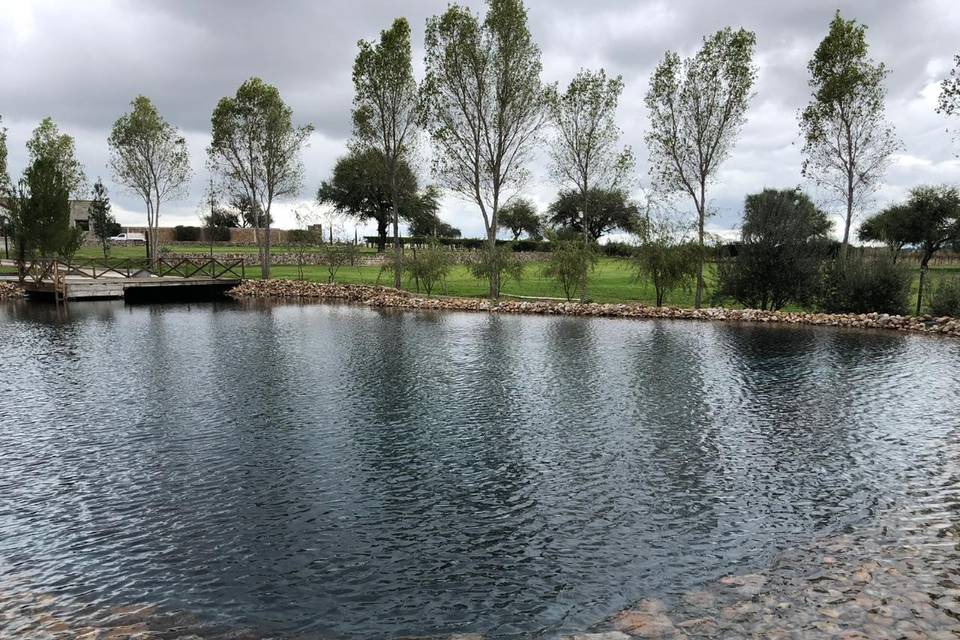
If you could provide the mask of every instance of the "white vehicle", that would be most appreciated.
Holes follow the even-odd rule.
[[[122,233],[118,235],[108,238],[108,241],[114,243],[123,243],[140,244],[145,243],[145,235],[142,233]]]

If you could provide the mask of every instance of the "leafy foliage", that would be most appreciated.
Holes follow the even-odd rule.
[[[11,190],[11,182],[9,177],[8,168],[7,130],[2,124],[2,117],[0,117],[0,196],[6,196]]]
[[[663,306],[669,293],[678,289],[690,290],[695,281],[700,260],[701,249],[697,243],[691,242],[682,236],[677,225],[666,219],[661,219],[646,226],[646,232],[641,243],[635,250],[632,256],[636,279],[648,282],[654,286],[657,306]]]
[[[820,289],[817,295],[817,305],[828,313],[871,313],[905,314],[907,306],[906,301],[910,291],[912,276],[909,267],[886,258],[870,258],[847,256],[827,262],[823,271]]]
[[[90,229],[93,235],[101,245],[105,259],[109,254],[109,238],[120,233],[120,227],[111,211],[111,206],[107,191],[101,180],[98,179],[93,188],[93,199],[88,208],[88,217]]]
[[[82,165],[76,157],[75,142],[73,137],[66,134],[61,134],[57,126],[50,117],[45,117],[35,129],[26,144],[29,160],[31,164],[39,159],[44,158],[51,160],[61,175],[70,195],[76,198],[81,197],[86,188],[86,178]]]
[[[563,238],[555,233],[549,233],[551,252],[543,270],[543,275],[557,281],[565,297],[569,301],[580,291],[585,289],[584,280],[595,266],[599,259],[599,255],[593,243],[584,241],[582,237]]]
[[[703,47],[692,57],[682,61],[676,52],[667,52],[653,74],[645,100],[650,119],[650,126],[646,138],[650,156],[650,172],[658,193],[682,193],[690,196],[697,210],[698,242],[703,249],[705,238],[705,220],[707,216],[707,185],[715,176],[721,164],[729,155],[746,118],[746,110],[756,77],[756,69],[753,60],[756,39],[754,33],[742,29],[734,31],[728,27],[704,39]],[[698,268],[695,306],[700,307],[704,288],[702,261]]]
[[[360,222],[375,221],[377,226],[378,250],[382,253],[385,249],[388,227],[393,219],[393,198],[389,172],[381,150],[369,149],[353,149],[346,155],[337,160],[331,179],[322,183],[317,193],[317,200],[319,204],[332,206],[338,212],[352,217]],[[437,198],[435,193],[420,192],[416,176],[406,160],[399,160],[396,176],[396,188],[399,201],[399,215],[401,219],[409,221],[417,219],[424,213],[423,206],[432,208],[434,213],[437,206]]]
[[[500,287],[511,279],[517,281],[522,279],[524,267],[523,261],[513,255],[512,247],[508,244],[495,244],[492,250],[488,241],[477,253],[475,258],[470,264],[470,271],[474,278],[497,282]]]
[[[937,112],[952,116],[960,115],[960,53],[954,56],[954,67],[951,71],[948,77],[941,82],[941,91],[938,102]]]
[[[272,213],[271,209],[274,199],[298,194],[302,183],[303,170],[299,155],[313,130],[312,125],[294,127],[292,119],[292,109],[284,103],[277,89],[258,78],[251,78],[241,85],[234,96],[221,98],[212,115],[212,140],[207,152],[211,171],[220,177],[229,193],[244,197],[249,204],[249,209],[256,217],[255,228],[262,228],[266,231],[258,237],[262,278],[269,278]]]
[[[868,241],[881,242],[887,245],[891,252],[894,262],[898,259],[903,247],[916,241],[916,235],[909,209],[906,205],[899,204],[891,206],[868,218],[862,223],[858,232],[858,238],[862,241]]]
[[[110,151],[110,163],[116,180],[141,198],[146,205],[148,229],[148,257],[156,259],[159,246],[159,221],[161,206],[164,201],[180,197],[189,184],[190,168],[186,141],[176,128],[164,120],[152,102],[146,96],[138,96],[131,103],[132,110],[118,119],[114,125],[108,140]]]
[[[499,296],[501,264],[496,244],[500,208],[528,177],[526,165],[540,138],[540,130],[545,120],[547,93],[540,82],[541,55],[529,32],[526,10],[520,0],[488,0],[486,17],[482,21],[464,6],[450,5],[444,13],[428,19],[425,40],[424,122],[434,142],[434,173],[445,187],[478,205],[486,229],[488,247],[482,263],[491,268],[481,270],[490,277],[490,297]]]
[[[405,18],[397,18],[389,29],[381,32],[379,42],[360,41],[358,54],[353,67],[353,79],[355,90],[353,117],[355,143],[360,150],[375,152],[383,164],[383,171],[392,214],[396,267],[394,285],[399,288],[401,275],[399,266],[402,259],[399,241],[399,226],[401,203],[405,200],[400,181],[410,169],[406,165],[415,136],[419,113],[419,94],[413,75],[409,24]]]
[[[321,251],[323,263],[327,268],[328,274],[328,282],[335,282],[336,275],[339,269],[348,264],[354,264],[359,254],[359,249],[356,245],[349,243],[327,243],[322,246]]]
[[[875,64],[869,57],[865,35],[866,27],[853,20],[844,21],[838,10],[830,24],[828,34],[819,45],[808,65],[812,95],[811,102],[800,114],[800,129],[804,142],[803,175],[840,198],[847,205],[842,246],[845,252],[848,245],[850,228],[854,213],[878,182],[900,143],[892,127],[885,120],[885,92],[883,81],[888,72],[883,64]]]
[[[525,233],[530,240],[542,240],[542,223],[537,213],[534,205],[529,199],[519,198],[512,201],[500,210],[498,223],[501,229],[509,230],[512,234],[514,242],[519,240],[521,235]]]
[[[815,295],[819,280],[820,263],[825,256],[828,236],[832,225],[826,214],[816,208],[812,201],[804,194],[795,190],[779,190],[767,189],[760,193],[747,196],[745,203],[741,239],[736,255],[719,261],[717,271],[718,286],[717,297],[731,298],[748,308],[778,310],[791,302],[806,305]]]
[[[640,213],[637,205],[628,200],[626,193],[620,190],[607,191],[598,189],[591,189],[587,198],[587,235],[594,243],[601,237],[616,230],[635,232],[641,227]],[[574,190],[562,190],[555,201],[548,206],[547,221],[555,229],[559,231],[568,230],[583,235],[584,203],[582,194]]]
[[[960,278],[955,276],[951,278],[942,276],[936,286],[930,289],[927,299],[928,312],[935,317],[951,316],[956,317],[960,317]]]
[[[434,240],[425,247],[413,249],[405,261],[404,269],[408,276],[414,283],[417,293],[422,288],[429,296],[439,286],[446,290],[446,278],[452,267],[450,251]]]
[[[40,155],[34,159],[26,170],[17,190],[17,195],[13,202],[12,220],[19,259],[24,261],[34,258],[50,258],[71,252],[77,238],[77,232],[71,227],[70,220],[69,193],[70,183],[60,170],[61,165],[55,157]]]

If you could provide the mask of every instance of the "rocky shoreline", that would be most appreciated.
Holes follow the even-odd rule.
[[[22,289],[16,284],[8,282],[0,282],[0,300],[22,298],[24,294]]]
[[[287,280],[247,280],[228,293],[234,298],[269,298],[337,300],[367,305],[372,307],[416,310],[461,311],[499,313],[624,318],[698,320],[824,326],[889,330],[960,337],[960,319],[949,317],[936,318],[929,316],[903,316],[873,313],[867,314],[837,314],[716,308],[696,309],[645,306],[641,304],[611,304],[502,299],[496,302],[478,298],[430,297],[382,286],[333,284]]]

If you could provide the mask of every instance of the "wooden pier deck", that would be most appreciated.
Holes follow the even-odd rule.
[[[181,297],[188,298],[209,297],[220,295],[241,282],[245,277],[243,261],[223,262],[212,258],[208,260],[183,259],[175,261],[159,260],[148,266],[139,261],[88,261],[80,263],[70,263],[59,261],[36,261],[24,264],[7,261],[0,261],[3,266],[16,266],[21,276],[19,280],[28,297],[59,300],[128,299],[144,300]]]

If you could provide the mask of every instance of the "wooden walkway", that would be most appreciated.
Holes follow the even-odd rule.
[[[110,299],[127,298],[134,294],[138,299],[149,300],[151,296],[161,297],[175,295],[194,296],[205,293],[221,293],[238,284],[246,277],[243,260],[221,262],[215,258],[202,260],[182,259],[171,261],[162,258],[149,265],[137,260],[65,262],[58,260],[38,260],[25,263],[3,260],[0,265],[17,267],[18,279],[28,297],[49,298],[59,301],[86,299]]]

